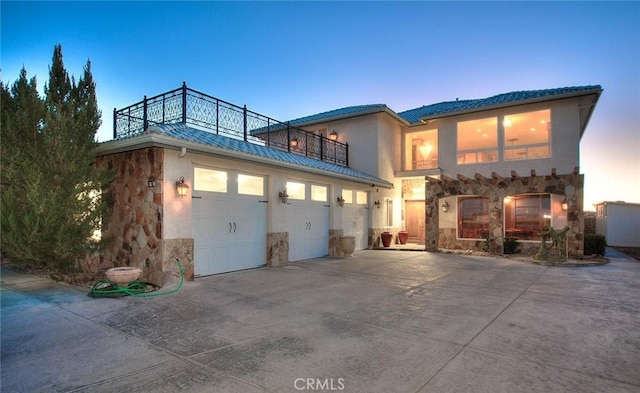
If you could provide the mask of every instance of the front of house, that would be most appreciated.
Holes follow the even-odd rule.
[[[348,235],[356,238],[356,250],[380,247],[380,233],[407,231],[412,242],[422,244],[427,252],[448,249],[477,250],[489,246],[492,252],[501,253],[505,238],[517,238],[527,253],[539,246],[539,233],[546,224],[558,228],[568,227],[569,254],[583,255],[583,175],[579,173],[579,142],[602,91],[600,85],[510,93],[484,99],[447,102],[396,113],[385,105],[367,105],[338,109],[282,123],[184,87],[114,112],[114,140],[99,145],[97,164],[113,169],[117,177],[107,192],[113,208],[103,234],[112,240],[99,258],[104,265],[130,265],[143,267],[148,281],[161,284],[163,272],[171,270],[176,257],[185,264],[188,278],[262,266],[274,266],[317,257],[342,255],[339,238]],[[178,196],[176,181],[188,185],[187,195]]]

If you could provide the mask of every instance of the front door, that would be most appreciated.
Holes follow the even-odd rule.
[[[422,199],[418,201],[405,201],[406,227],[409,234],[409,240],[414,242],[418,241],[422,243],[425,239],[425,222],[426,216],[425,203]]]

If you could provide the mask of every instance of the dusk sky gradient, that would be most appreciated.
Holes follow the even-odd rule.
[[[225,2],[1,2],[1,80],[12,85],[24,65],[29,77],[36,76],[41,93],[47,81],[54,45],[61,43],[66,70],[78,79],[87,60],[91,60],[103,124],[97,135],[100,142],[112,139],[112,111],[180,86],[184,80],[189,87],[282,121],[348,106],[381,103],[398,112],[447,100],[482,98],[512,91],[600,84],[604,90],[581,143],[581,172],[585,174],[585,210],[593,210],[593,202],[621,200],[640,203],[640,2]]]

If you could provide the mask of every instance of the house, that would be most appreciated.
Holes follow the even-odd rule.
[[[141,266],[148,281],[158,284],[177,256],[184,263],[188,278],[267,265],[274,266],[316,257],[342,255],[339,238],[347,235],[356,237],[356,250],[379,247],[381,233],[407,231],[411,241],[421,243],[428,252],[444,249],[482,249],[488,243],[492,252],[501,253],[505,237],[519,238],[526,253],[539,245],[537,234],[546,225],[572,228],[568,234],[570,255],[583,255],[583,175],[579,173],[579,143],[602,90],[599,85],[507,93],[483,99],[445,102],[397,113],[383,104],[347,107],[289,121],[284,123],[183,86],[179,88],[114,111],[114,140],[99,144],[97,165],[112,169],[117,177],[105,192],[112,205],[112,214],[105,218],[104,236],[112,240],[98,260],[104,264]]]
[[[609,246],[628,247],[640,247],[640,203],[629,203],[622,201],[604,201],[594,204],[596,211],[596,234],[605,236],[606,241]]]

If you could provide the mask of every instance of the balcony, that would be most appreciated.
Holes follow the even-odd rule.
[[[151,125],[182,123],[201,130],[299,155],[343,166],[348,166],[348,145],[291,125],[251,111],[245,106],[241,107],[216,98],[189,88],[183,83],[182,87],[150,98],[145,96],[143,100],[120,110],[114,110],[113,127],[113,139],[120,139],[143,134]]]

